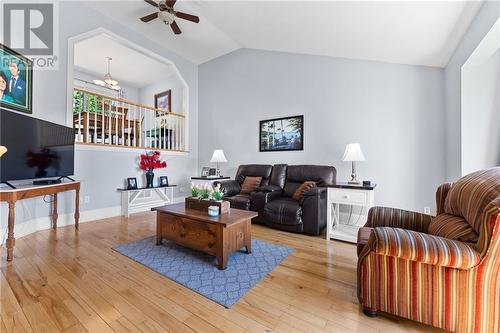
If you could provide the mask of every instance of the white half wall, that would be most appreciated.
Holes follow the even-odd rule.
[[[498,50],[494,53],[490,55],[480,63],[468,64],[464,65],[462,71],[462,135],[461,142],[462,174],[464,175],[482,169],[500,165],[500,113],[500,38],[497,38]],[[500,37],[499,33],[496,37]]]
[[[462,110],[461,71],[464,64],[490,30],[494,24],[500,17],[500,1],[485,1],[454,53],[445,69],[446,119],[445,123],[446,133],[446,177],[448,181],[455,181],[462,176],[461,140],[462,136],[461,129],[462,125],[461,120]],[[497,146],[490,149],[500,149],[500,142],[497,142]]]
[[[423,211],[424,206],[435,207],[435,190],[445,179],[444,120],[444,73],[442,69],[354,60],[243,49],[203,64],[199,68],[199,167],[210,165],[209,161],[214,148],[223,149],[229,162],[221,165],[223,174],[233,176],[239,164],[254,163],[322,164],[335,166],[338,172],[337,180],[347,180],[350,173],[350,163],[340,162],[346,143],[359,142],[368,161],[358,163],[359,178],[377,182],[376,204]],[[272,118],[304,114],[304,151],[286,152],[258,152],[259,121]]]

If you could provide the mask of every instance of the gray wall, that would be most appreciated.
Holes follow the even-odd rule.
[[[424,206],[434,207],[434,195],[436,188],[445,178],[444,121],[444,73],[441,69],[324,57],[242,49],[199,66],[199,141],[199,167],[208,165],[214,148],[223,148],[229,162],[222,165],[222,172],[233,177],[238,164],[253,163],[325,164],[336,166],[339,180],[347,180],[351,164],[341,161],[345,144],[359,141],[368,161],[359,163],[358,172],[361,179],[371,179],[379,184],[376,191],[376,204],[393,206],[422,211]],[[258,120],[304,114],[304,151],[290,152],[258,152]]]
[[[183,108],[182,104],[183,100],[183,88],[182,84],[175,74],[174,74],[166,78],[161,80],[157,82],[141,88],[139,91],[139,103],[147,105],[154,107],[154,95],[163,92],[167,90],[171,90],[171,111],[173,112],[183,114]]]
[[[66,125],[68,112],[66,103],[68,47],[68,38],[102,27],[174,62],[190,88],[189,103],[189,131],[190,153],[186,155],[164,156],[170,164],[168,168],[158,173],[168,175],[172,182],[179,184],[183,188],[189,184],[188,176],[196,172],[198,151],[197,147],[198,95],[198,67],[162,46],[150,41],[143,35],[121,23],[102,15],[82,2],[59,2],[59,70],[34,72],[33,111],[34,117]],[[115,188],[123,186],[123,180],[127,177],[139,175],[135,161],[141,150],[136,150],[127,152],[84,150],[77,150],[75,160],[76,179],[82,180],[81,196],[90,196],[90,203],[82,202],[81,209],[84,211],[97,210],[120,205],[120,197]],[[49,213],[49,205],[39,198],[20,202],[16,210],[16,232],[20,234],[29,229],[28,223],[23,222],[39,217],[46,217]],[[72,194],[67,194],[60,197],[60,215],[73,210]],[[6,205],[2,204],[0,215],[0,229],[5,228],[7,212]],[[180,195],[177,188],[176,195]]]
[[[446,104],[446,179],[453,182],[461,176],[461,102],[462,98],[461,89],[461,69],[463,65],[500,16],[500,1],[486,1],[482,7],[458,46],[450,60],[445,70]],[[500,150],[500,142],[496,148]]]

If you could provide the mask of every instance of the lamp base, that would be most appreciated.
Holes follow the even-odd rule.
[[[357,184],[357,185],[361,184],[361,182],[356,180],[350,180],[349,179],[348,184]]]

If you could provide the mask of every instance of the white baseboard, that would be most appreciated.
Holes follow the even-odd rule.
[[[50,216],[24,221],[23,223],[15,224],[14,231],[15,238],[19,238],[28,235],[37,231],[46,230],[51,228],[51,221]],[[115,206],[106,208],[82,211],[80,213],[80,219],[79,223],[83,223],[119,216],[121,215],[121,206]],[[59,214],[57,224],[60,227],[71,225],[74,225],[74,216],[73,212],[68,214]],[[0,244],[4,244],[7,233],[7,227],[0,229]],[[184,201],[185,197],[174,198],[173,203],[179,203]],[[150,211],[149,207],[141,211]]]

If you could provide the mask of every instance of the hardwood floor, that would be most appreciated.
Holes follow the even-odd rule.
[[[14,252],[14,262],[5,262],[5,249],[0,249],[0,332],[226,332],[230,333],[247,332],[306,332],[437,332],[441,331],[414,322],[386,317],[370,318],[363,315],[358,306],[356,296],[356,251],[354,245],[307,236],[283,232],[256,225],[252,227],[253,237],[293,247],[296,251],[265,278],[231,309],[227,309],[184,287],[111,250],[111,246],[155,235],[154,213],[133,214],[129,219],[119,217],[81,224],[77,235],[72,226],[38,232],[17,240]]]

